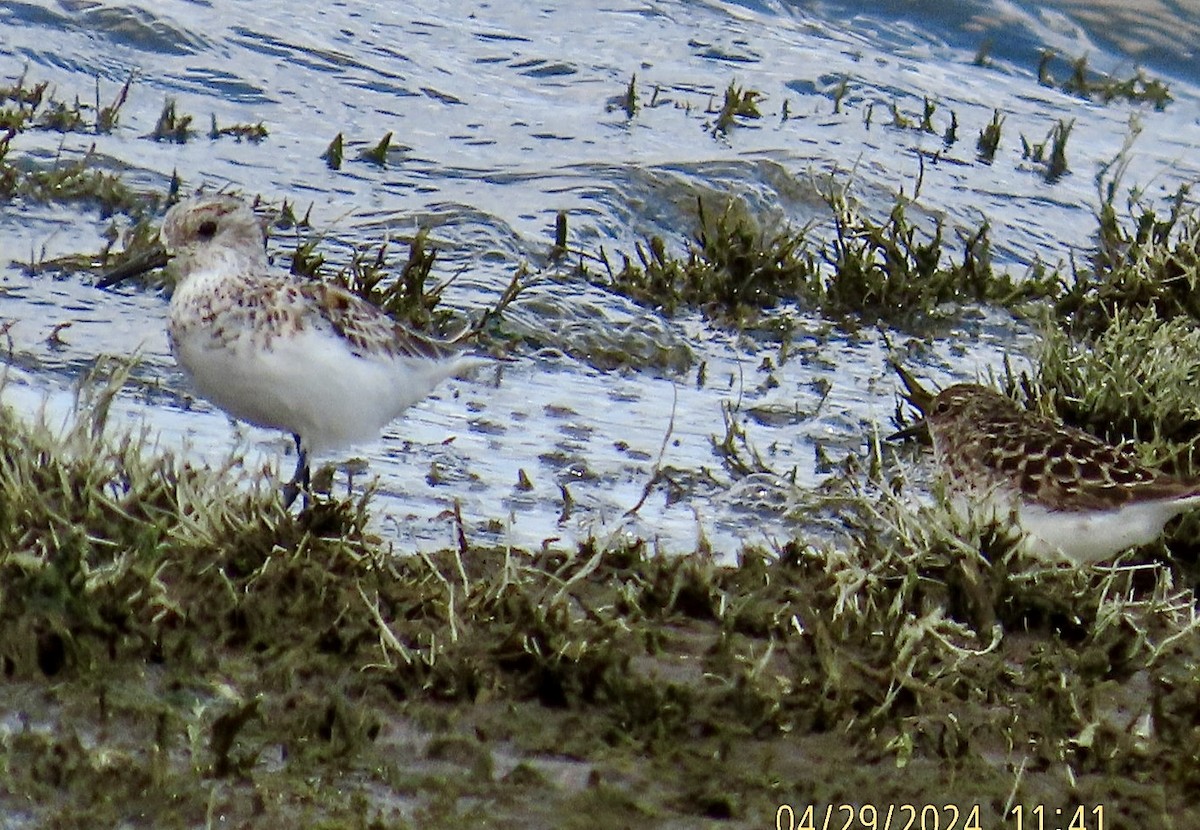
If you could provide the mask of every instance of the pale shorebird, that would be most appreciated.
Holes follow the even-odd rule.
[[[1022,409],[1013,400],[989,388],[974,384],[957,384],[940,391],[926,407],[923,423],[929,427],[936,459],[959,512],[982,509],[984,519],[1013,521],[1025,535],[1026,549],[1040,556],[1064,555],[1075,562],[1088,563],[1108,559],[1129,548],[1152,542],[1170,519],[1200,504],[1200,480],[1179,478],[1145,466],[1127,450],[1109,445],[1095,436]],[[914,427],[897,433],[898,437],[915,433]]]
[[[413,332],[352,293],[331,284],[301,279],[271,268],[266,255],[264,226],[243,199],[221,194],[188,198],[168,210],[159,234],[162,248],[107,274],[98,285],[106,287],[172,259],[177,278],[168,313],[168,333],[173,352],[201,395],[237,419],[293,434],[299,457],[293,478],[283,488],[287,507],[309,483],[309,457],[377,437],[383,427],[430,393],[440,381],[489,359],[466,353],[460,344],[431,339]]]

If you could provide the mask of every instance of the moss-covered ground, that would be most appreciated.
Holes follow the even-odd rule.
[[[995,530],[961,527],[937,504],[914,510],[884,486],[842,478],[822,496],[845,517],[847,536],[837,544],[797,539],[774,551],[745,551],[736,567],[718,566],[705,556],[662,557],[638,547],[531,552],[463,546],[437,555],[398,556],[364,530],[371,499],[318,499],[302,514],[283,512],[277,494],[226,469],[198,469],[103,428],[106,405],[123,377],[88,379],[77,420],[63,432],[5,415],[0,446],[0,658],[6,698],[0,741],[0,801],[14,826],[56,826],[581,827],[773,826],[781,806],[895,805],[978,811],[980,827],[1011,826],[1015,806],[1101,807],[1110,826],[1192,826],[1196,812],[1200,640],[1193,598],[1170,562],[1085,569],[1021,560]]]

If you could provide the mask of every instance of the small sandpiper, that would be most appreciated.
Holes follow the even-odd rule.
[[[162,247],[109,273],[98,284],[104,288],[173,259],[177,280],[168,311],[168,335],[177,361],[190,376],[200,394],[237,419],[293,434],[299,454],[295,474],[282,490],[287,507],[309,483],[309,457],[377,437],[384,426],[429,394],[440,381],[489,359],[466,353],[460,344],[430,339],[411,331],[359,297],[339,287],[316,281],[303,281],[271,268],[266,255],[264,226],[243,199],[221,194],[195,197],[181,201],[167,212],[159,236]]]
[[[938,463],[960,510],[983,507],[985,519],[1011,519],[1023,532],[1029,552],[1051,558],[1062,555],[1078,563],[1102,562],[1131,547],[1147,544],[1158,537],[1167,521],[1200,503],[1200,480],[1180,478],[1144,466],[1127,450],[1110,445],[1083,430],[1064,425],[1020,408],[1014,401],[989,388],[974,384],[957,384],[944,389],[933,398],[924,412]]]

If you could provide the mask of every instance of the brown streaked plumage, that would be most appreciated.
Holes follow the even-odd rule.
[[[1107,558],[1122,550],[1154,540],[1170,518],[1200,503],[1200,480],[1179,478],[1145,466],[1128,451],[1110,445],[1088,433],[1023,410],[1015,402],[993,390],[974,384],[957,384],[937,393],[925,414],[937,458],[953,489],[991,507],[996,513],[1009,512],[1043,552],[1056,549],[1074,560],[1093,561]]]

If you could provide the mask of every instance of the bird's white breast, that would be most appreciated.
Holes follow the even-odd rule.
[[[354,351],[341,335],[305,311],[285,280],[238,279],[229,261],[193,272],[177,289],[171,301],[169,332],[178,363],[189,373],[199,393],[236,418],[299,435],[305,449],[318,454],[377,437],[380,430],[410,406],[428,395],[439,382],[476,362],[477,358],[455,354],[439,359],[391,353]]]

